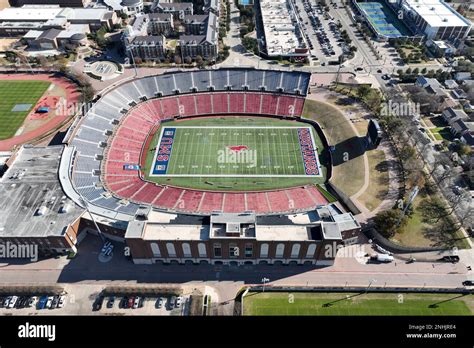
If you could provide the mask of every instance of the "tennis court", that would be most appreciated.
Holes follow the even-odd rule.
[[[411,36],[409,29],[397,18],[397,14],[384,3],[376,1],[370,1],[366,2],[359,2],[357,3],[362,13],[367,19],[376,31],[378,35],[390,38],[396,38],[406,36]]]

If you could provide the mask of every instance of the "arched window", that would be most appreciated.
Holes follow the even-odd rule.
[[[169,257],[176,257],[176,253],[175,248],[173,243],[168,243],[166,244],[167,250]]]
[[[261,246],[260,251],[260,256],[261,258],[265,258],[269,256],[268,255],[269,245],[267,243],[263,243]]]
[[[189,243],[184,243],[182,244],[182,248],[184,256],[185,257],[191,257],[191,251]]]
[[[157,243],[151,243],[151,249],[154,257],[160,257],[161,255],[161,253],[159,247]]]
[[[280,258],[282,258],[284,254],[285,245],[282,243],[281,243],[277,245],[276,250],[275,257]]]
[[[298,243],[294,243],[296,244],[293,244],[291,251],[291,258],[297,258],[299,257],[300,249],[300,244]]]
[[[313,258],[315,253],[316,248],[316,244],[310,244],[308,247],[306,255],[306,258]]]
[[[206,246],[204,243],[199,243],[198,246],[199,257],[207,257]]]

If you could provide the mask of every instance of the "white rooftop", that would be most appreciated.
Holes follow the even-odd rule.
[[[268,55],[273,56],[281,56],[290,55],[295,53],[295,49],[299,47],[298,39],[295,33],[295,26],[294,26],[291,18],[287,0],[260,0],[260,5],[265,35],[266,46]]]
[[[409,5],[415,13],[416,13],[420,16],[432,27],[446,27],[471,26],[470,22],[459,14],[447,4],[441,0],[405,0],[405,3]]]
[[[0,11],[0,21],[16,20],[35,21],[48,20],[54,17],[59,14],[62,10],[59,5],[51,6],[53,5],[35,6],[26,6],[21,7],[11,7]]]

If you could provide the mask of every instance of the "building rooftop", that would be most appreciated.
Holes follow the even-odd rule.
[[[261,0],[260,5],[261,13],[265,35],[265,42],[268,54],[271,56],[289,55],[294,54],[297,48],[302,48],[296,35],[296,29],[293,23],[289,8],[288,0]]]
[[[11,7],[0,11],[0,21],[46,21],[57,16],[63,9],[58,6],[60,5],[39,5],[35,6],[31,5],[26,5],[22,7]]]
[[[60,236],[64,234],[68,225],[83,213],[83,209],[79,207],[66,196],[58,179],[58,170],[64,146],[37,147],[22,147],[12,165],[0,180],[0,232],[0,236],[9,237]]]
[[[404,0],[411,8],[415,12],[420,16],[432,27],[469,26],[472,24],[467,19],[463,17],[443,1],[439,0]]]

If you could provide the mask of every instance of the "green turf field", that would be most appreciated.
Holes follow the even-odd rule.
[[[25,118],[38,101],[46,91],[50,85],[50,83],[46,81],[8,80],[0,80],[0,140],[11,138],[22,124]],[[12,109],[18,104],[31,104],[31,108],[25,111],[17,111],[13,112]]]
[[[332,316],[353,315],[385,315],[389,316],[404,315],[424,316],[435,315],[473,315],[474,295],[463,296],[459,294],[430,294],[368,293],[285,293],[267,292],[265,293],[250,293],[245,296],[243,304],[245,315],[328,315]]]
[[[324,183],[326,174],[325,159],[317,159],[321,162],[319,174],[314,176],[306,174],[297,130],[307,131],[312,138],[312,145],[318,149],[318,155],[324,151],[321,140],[315,130],[306,123],[266,118],[232,117],[221,117],[219,118],[205,118],[168,122],[164,123],[156,133],[147,152],[146,164],[144,170],[148,180],[158,183],[202,189],[255,190],[289,187],[313,183]],[[156,147],[162,136],[174,128],[176,129],[170,158],[165,171],[156,171]],[[234,146],[243,146],[243,149],[235,150]]]

